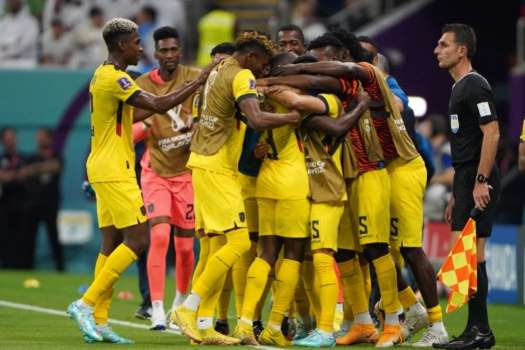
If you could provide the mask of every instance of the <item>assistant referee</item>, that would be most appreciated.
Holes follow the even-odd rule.
[[[452,224],[452,229],[457,236],[468,220],[470,211],[475,207],[482,211],[476,220],[477,232],[477,276],[478,280],[477,293],[469,300],[467,326],[459,337],[445,344],[434,344],[434,348],[456,349],[490,348],[495,345],[495,338],[489,326],[487,308],[488,279],[485,263],[485,241],[491,234],[495,212],[500,193],[500,177],[495,161],[499,136],[498,118],[495,111],[491,87],[485,78],[473,69],[471,62],[476,50],[476,36],[473,28],[464,24],[446,24],[442,30],[442,35],[434,51],[440,68],[447,69],[454,80],[449,103],[449,112],[451,135],[451,149],[452,161],[455,172],[453,186],[453,194],[445,212],[445,219]]]

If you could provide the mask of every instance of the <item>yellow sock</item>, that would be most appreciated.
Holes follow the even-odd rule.
[[[97,301],[94,307],[94,317],[96,324],[107,324],[109,316],[109,310],[112,300],[113,288],[110,288],[109,290],[103,293]],[[101,272],[104,265],[107,260],[107,256],[100,253],[99,254],[96,262],[94,274],[94,279]]]
[[[364,255],[360,254],[358,255],[359,259],[359,263],[362,274],[363,275],[365,292],[367,298],[369,299],[371,292],[371,282],[370,269],[369,264]]]
[[[442,321],[442,310],[440,305],[439,304],[435,306],[427,309],[427,313],[429,318],[429,323],[431,324]]]
[[[301,279],[298,283],[295,293],[296,312],[300,318],[304,320],[305,319],[310,317],[310,305],[305,291],[304,284],[303,280]]]
[[[408,287],[403,290],[398,292],[398,297],[400,302],[404,309],[407,309],[417,303],[417,299],[415,294],[411,287],[407,286]]]
[[[319,280],[320,290],[319,296],[320,304],[320,315],[318,320],[317,318],[317,327],[326,332],[332,333],[333,331],[334,317],[337,300],[338,291],[337,278],[334,268],[334,258],[330,255],[322,253],[313,253],[313,262],[317,280]]]
[[[243,254],[240,258],[233,266],[231,275],[236,298],[235,300],[236,308],[236,313],[239,317],[242,312],[242,308],[246,285],[247,275],[249,269],[256,256],[256,242],[251,241],[251,246],[249,250]]]
[[[358,259],[355,258],[339,264],[345,297],[345,304],[347,300],[351,302],[350,306],[353,313],[353,315],[368,312],[368,299],[365,293],[365,283]],[[344,309],[348,308],[346,304]]]
[[[372,261],[375,268],[379,287],[385,312],[385,313],[390,314],[395,313],[401,309],[402,307],[398,300],[397,283],[397,277],[394,262],[391,255],[388,254]]]
[[[266,285],[257,305],[253,316],[253,320],[262,320],[262,311],[271,289],[274,280],[274,276],[270,273],[268,276],[268,279]]]
[[[318,290],[316,293],[315,277],[313,265],[313,261],[305,260],[302,265],[301,272],[301,277],[304,285],[304,289],[311,307],[311,310],[316,320],[319,318],[320,308],[320,303],[318,297]]]
[[[260,258],[255,258],[248,271],[242,310],[241,317],[246,320],[254,320],[255,311],[258,303],[260,300],[267,283],[269,273],[271,269],[270,265],[264,260]]]
[[[289,259],[283,259],[281,266],[276,275],[277,288],[274,297],[274,301],[268,324],[271,325],[281,325],[285,313],[288,311],[290,303],[293,298],[299,277],[301,262]]]
[[[210,241],[209,243],[210,238],[208,236],[204,236],[199,239],[200,247],[199,258],[193,274],[192,281],[192,285],[195,285],[197,281],[205,267],[208,258],[210,254],[209,255],[210,249]]]
[[[227,243],[212,256],[209,258],[205,268],[200,277],[191,291],[201,297],[201,300],[211,297],[221,279],[225,278],[227,272],[246,250],[250,249],[250,244],[248,230],[245,228],[241,228],[230,231],[226,234]]]
[[[197,312],[197,317],[204,317],[213,318],[215,313],[215,309],[218,307],[218,303],[223,291],[224,286],[226,278],[226,273],[220,279],[216,281],[216,287],[212,290],[210,294],[203,298],[200,303]],[[226,310],[226,314],[225,318],[218,317],[220,319],[227,319],[227,308]]]
[[[109,291],[120,276],[137,258],[136,254],[128,247],[125,244],[121,243],[109,256],[95,279],[83,296],[82,299],[86,304],[93,306],[96,304],[102,294]]]
[[[230,269],[226,275],[224,284],[219,296],[218,300],[217,309],[217,318],[220,320],[228,320],[228,312],[231,295],[232,289],[232,273]]]

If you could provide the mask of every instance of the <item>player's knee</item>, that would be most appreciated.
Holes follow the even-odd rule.
[[[150,240],[149,249],[162,252],[166,252],[168,248],[169,244],[169,235],[152,235]]]
[[[350,250],[340,249],[334,254],[335,259],[337,263],[342,263],[346,261],[352,260],[355,256],[355,252]]]
[[[388,244],[384,243],[373,243],[364,246],[363,252],[367,260],[370,262],[388,254],[389,254]]]

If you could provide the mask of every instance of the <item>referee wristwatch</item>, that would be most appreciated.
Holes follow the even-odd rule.
[[[488,177],[486,177],[486,176],[482,174],[478,174],[476,178],[476,181],[481,184],[489,182],[488,181]]]

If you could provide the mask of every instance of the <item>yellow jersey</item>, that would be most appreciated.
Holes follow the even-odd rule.
[[[262,138],[271,147],[263,162],[257,178],[256,187],[256,197],[283,200],[307,199],[309,192],[309,186],[304,153],[300,136],[295,126],[286,125],[266,131]],[[273,108],[275,113],[289,113],[288,109],[272,100],[267,101]]]
[[[210,74],[204,87],[202,94],[201,111],[199,123],[192,140],[190,157],[187,164],[187,168],[199,168],[227,174],[238,174],[238,164],[241,154],[246,125],[237,116],[237,105],[242,99],[250,97],[257,97],[255,78],[252,72],[239,66],[238,61],[232,57],[221,62]]]
[[[113,64],[103,64],[97,68],[91,80],[89,88],[91,103],[91,150],[86,164],[88,179],[91,183],[100,182],[123,181],[136,177],[135,170],[135,154],[133,145],[131,129],[133,121],[133,108],[125,102],[135,94],[139,93],[140,89],[129,75],[124,71],[117,69]]]
[[[522,132],[520,138],[521,141],[524,142],[525,142],[525,119],[523,122],[522,128]]]

